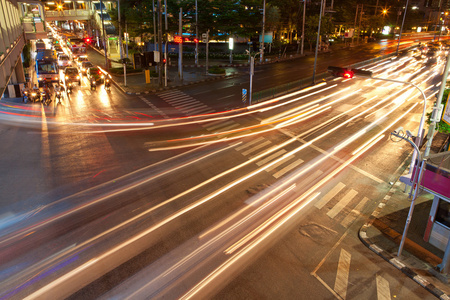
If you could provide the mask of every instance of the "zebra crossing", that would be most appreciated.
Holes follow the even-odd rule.
[[[203,103],[188,95],[176,89],[168,91],[159,93],[158,92],[157,96],[164,100],[167,103],[172,106],[186,115],[193,115],[206,114],[215,112],[216,111]]]
[[[344,228],[348,228],[356,219],[364,208],[369,202],[368,197],[362,197],[360,193],[339,181],[337,184],[319,198],[314,205],[317,209],[325,211],[328,217],[340,223]],[[280,149],[256,161],[256,165],[260,167],[276,160],[280,160],[265,168],[265,172],[277,179],[294,171],[305,162],[293,154],[279,159],[288,152],[284,149]],[[259,156],[267,151],[273,144],[272,142],[263,137],[259,137],[248,141],[235,147],[234,150],[238,152],[249,159]],[[218,121],[205,125],[209,131],[221,131],[234,121]],[[307,178],[312,179],[320,178],[323,172],[317,169],[316,172]]]

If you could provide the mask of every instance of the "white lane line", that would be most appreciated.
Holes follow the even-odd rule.
[[[351,254],[346,251],[347,250],[341,249],[338,265],[338,267],[334,289],[335,292],[339,295],[345,300],[347,291],[349,272],[350,268]]]
[[[269,167],[265,169],[268,173],[269,172],[273,170],[279,166],[292,159],[296,156],[293,155],[291,155],[283,159]]]
[[[291,170],[304,162],[302,159],[298,159],[284,168],[272,175],[276,178],[278,178],[280,177]]]
[[[277,152],[257,162],[256,164],[259,166],[263,165],[276,158],[287,152],[286,150],[282,149]],[[254,156],[259,156],[261,153],[256,155]],[[252,158],[251,156],[250,159]],[[264,151],[265,153],[265,150]]]
[[[324,208],[322,207],[326,204],[342,190],[345,186],[346,185],[340,182],[337,185],[331,189],[328,193],[315,204],[315,208],[316,207],[319,209]]]
[[[354,190],[352,189],[346,193],[339,201],[327,214],[330,218],[334,218],[345,206],[347,206],[358,193]]]
[[[231,124],[234,124],[234,121],[230,120],[226,121],[221,120],[220,123],[216,124],[212,126],[205,126],[207,130],[212,131],[222,127],[227,126]]]
[[[358,203],[358,205],[353,209],[351,213],[347,215],[341,223],[342,226],[346,228],[348,228],[353,222],[360,214],[364,207],[367,203],[370,200],[366,197],[364,197],[362,201]]]
[[[251,146],[252,145],[261,141],[265,139],[262,137],[260,137],[256,139],[246,143],[241,146],[235,148],[236,151],[240,151],[246,148]]]
[[[249,155],[249,154],[258,150],[270,144],[271,144],[271,142],[267,140],[266,141],[259,144],[247,150],[242,152],[241,154],[245,156]]]
[[[376,276],[377,292],[377,299],[380,300],[389,300],[391,299],[389,282],[384,278],[381,276],[377,274]]]

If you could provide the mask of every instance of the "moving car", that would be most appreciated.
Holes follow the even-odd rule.
[[[67,85],[68,82],[78,82],[79,85],[81,85],[81,77],[76,67],[67,67],[64,72],[64,77],[66,85]]]
[[[82,75],[87,75],[87,70],[90,68],[95,66],[90,62],[88,61],[85,61],[81,63],[81,67],[80,68]]]
[[[76,62],[79,68],[81,68],[82,61],[83,62],[87,62],[88,60],[87,56],[78,56],[76,60]]]
[[[93,79],[98,83],[102,83],[104,79],[104,75],[102,71],[99,68],[95,67],[91,67],[87,69],[86,74],[89,81],[91,81],[91,79]]]
[[[58,57],[58,65],[60,68],[64,68],[70,66],[71,66],[71,61],[69,56],[64,54],[60,54]]]

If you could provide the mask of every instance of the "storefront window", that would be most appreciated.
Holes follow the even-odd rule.
[[[441,199],[439,199],[439,203],[436,215],[436,221],[449,228],[450,228],[450,203]]]

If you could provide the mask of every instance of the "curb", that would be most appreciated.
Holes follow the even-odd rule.
[[[376,244],[371,241],[367,234],[367,230],[372,227],[375,220],[379,216],[381,211],[386,205],[386,204],[390,199],[394,192],[393,190],[395,186],[393,183],[390,189],[381,202],[369,218],[368,222],[365,223],[360,229],[358,233],[359,238],[363,244],[386,261],[395,267],[403,273],[423,287],[432,294],[440,299],[450,300],[450,297],[443,291],[438,288],[420,275],[404,264],[398,258],[394,256],[390,253],[386,251]]]

